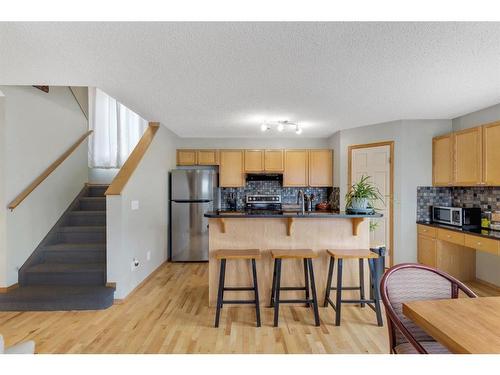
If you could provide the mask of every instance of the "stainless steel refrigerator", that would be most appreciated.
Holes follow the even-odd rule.
[[[171,172],[170,178],[170,228],[171,260],[175,262],[192,261],[208,261],[208,218],[204,217],[205,212],[215,210],[218,206],[217,191],[217,171],[213,169],[176,169]]]

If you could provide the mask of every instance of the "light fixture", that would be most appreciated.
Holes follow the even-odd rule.
[[[267,121],[261,124],[260,128],[262,132],[267,132],[265,131],[271,130],[271,126],[275,127],[278,132],[283,132],[286,128],[290,129],[290,127],[294,127],[295,133],[299,136],[302,132],[302,128],[297,122],[293,122],[286,120],[282,120],[280,121],[270,121],[272,122]]]

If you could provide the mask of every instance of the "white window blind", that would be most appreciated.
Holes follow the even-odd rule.
[[[89,88],[89,128],[94,131],[89,140],[89,167],[94,168],[121,168],[136,145],[142,136],[148,125],[147,121],[108,95],[98,88]]]

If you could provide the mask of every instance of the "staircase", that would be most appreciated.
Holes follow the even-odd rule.
[[[106,287],[106,199],[104,195],[108,185],[87,185],[73,202],[67,210],[19,271],[19,287],[6,294],[0,294],[0,311],[21,311],[86,310],[105,309],[113,304],[114,288]]]

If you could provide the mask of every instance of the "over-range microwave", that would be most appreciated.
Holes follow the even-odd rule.
[[[432,209],[432,221],[438,223],[462,227],[480,227],[481,223],[481,208],[465,208],[455,207],[433,206]]]

